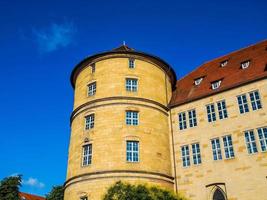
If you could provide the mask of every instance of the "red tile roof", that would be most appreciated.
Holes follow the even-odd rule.
[[[20,199],[23,200],[45,200],[45,198],[43,197],[34,195],[21,192],[19,194]]]
[[[189,74],[177,81],[175,90],[173,93],[169,106],[173,107],[199,99],[224,91],[258,80],[265,78],[267,78],[267,72],[266,68],[267,60],[267,40],[261,42],[239,50],[205,63],[193,71]],[[211,87],[211,83],[218,80],[222,80],[221,84],[219,88],[214,90]],[[240,67],[241,63],[250,60],[250,64],[248,68],[244,69]],[[201,77],[204,77],[201,83],[197,87],[194,83],[194,80]],[[223,67],[220,67],[220,63],[228,59],[227,65]]]

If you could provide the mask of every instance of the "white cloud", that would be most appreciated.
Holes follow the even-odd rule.
[[[30,177],[30,178],[26,180],[22,180],[22,185],[26,185],[28,186],[40,188],[44,188],[45,186],[46,185],[38,180],[38,179]]]
[[[47,28],[36,30],[38,29],[33,29],[33,33],[34,39],[36,42],[41,53],[47,53],[55,51],[60,48],[66,47],[72,43],[73,41],[73,36],[76,31],[74,26],[73,23],[65,23],[61,24],[53,23],[46,27]]]

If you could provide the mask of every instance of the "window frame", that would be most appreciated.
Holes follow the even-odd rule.
[[[267,152],[267,127],[259,127],[261,128],[257,128],[257,130],[259,141],[261,152]],[[262,137],[259,135],[262,134]],[[260,129],[261,131],[261,132],[259,131]]]
[[[91,151],[93,151],[92,148],[92,143],[87,143],[89,144],[84,144],[82,147],[82,167],[90,166],[92,163],[93,152]],[[88,147],[87,152],[88,152],[86,155],[86,147]],[[88,161],[85,161],[86,160]]]
[[[133,58],[129,58],[128,61],[128,68],[130,69],[134,69],[136,67],[135,64],[135,59]]]
[[[126,143],[126,162],[132,163],[136,163],[140,162],[140,142],[136,140],[127,140]],[[128,144],[130,144],[130,149],[128,149]],[[134,147],[138,147],[137,148],[137,150],[134,149]],[[135,146],[134,145],[134,144],[138,144]],[[137,160],[135,159],[136,157],[137,159]]]
[[[215,122],[217,120],[216,111],[214,103],[210,103],[212,104],[207,104],[206,107],[207,118],[209,123]],[[212,110],[211,106],[212,108],[213,106],[213,112]]]
[[[240,65],[241,69],[246,69],[250,66],[251,62],[251,60],[247,60],[240,63]]]
[[[225,99],[221,100],[216,102],[218,113],[219,119],[222,120],[228,118],[228,113]]]
[[[90,83],[87,85],[87,96],[90,97],[94,96],[96,94],[97,86],[96,81],[94,81]]]
[[[221,85],[222,80],[219,80],[212,82],[211,85],[212,90],[214,90],[218,89]]]
[[[125,121],[126,125],[133,126],[138,126],[139,124],[139,111],[131,110],[126,110],[125,113]],[[127,114],[129,113],[130,115]]]
[[[212,154],[213,158],[214,161],[218,161],[223,159],[222,155],[222,151],[221,147],[220,138],[218,137],[216,138],[211,139]],[[214,141],[214,145],[213,143]]]
[[[138,79],[136,78],[126,78],[125,81],[125,88],[127,92],[137,92],[138,90]],[[133,83],[136,82],[136,84]]]
[[[200,165],[202,162],[201,155],[200,144],[198,143],[193,143],[192,145],[191,143],[192,152],[193,164],[196,165]]]
[[[239,111],[240,114],[244,114],[250,112],[249,104],[248,99],[246,94],[247,93],[243,94],[237,96],[237,100]],[[244,98],[242,97],[245,97],[245,101],[247,102],[244,102]],[[239,99],[240,97],[240,101]],[[247,107],[247,111],[246,109]]]
[[[182,165],[184,168],[189,167],[190,167],[191,163],[190,158],[190,150],[189,145],[184,145],[182,146],[181,147],[181,155]]]
[[[225,154],[225,159],[231,159],[235,158],[235,154],[234,150],[233,143],[232,135],[226,135],[222,137],[223,139],[224,152]],[[225,140],[226,138],[226,142],[225,144]],[[230,137],[230,141],[229,139]],[[231,141],[231,145],[230,143]]]
[[[252,129],[250,130],[248,130],[244,131],[245,141],[245,142],[247,149],[248,154],[254,154],[258,153],[257,142],[254,132],[254,130]]]
[[[255,111],[261,109],[262,109],[262,103],[260,95],[259,90],[256,90],[252,91],[248,93],[249,95],[251,106],[252,110]],[[257,97],[258,95],[258,99]]]
[[[85,126],[84,127],[86,128],[83,128],[87,131],[88,131],[94,128],[95,124],[95,115],[96,114],[93,113],[89,114],[84,117],[85,119]]]
[[[196,127],[198,125],[197,120],[197,118],[196,109],[192,109],[187,111],[188,115],[189,125],[190,128]]]
[[[178,113],[178,118],[179,126],[179,130],[182,130],[187,129],[187,123],[186,116],[186,112],[182,112]]]

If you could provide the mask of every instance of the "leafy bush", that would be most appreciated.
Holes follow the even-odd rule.
[[[157,187],[148,187],[145,185],[133,185],[119,181],[109,188],[103,199],[104,200],[187,200],[186,198],[182,197],[171,192]]]
[[[21,175],[17,175],[19,176],[13,176],[4,178],[1,182],[0,180],[0,200],[19,200],[19,188],[21,185],[21,179],[22,181]]]
[[[46,195],[46,200],[63,200],[64,198],[64,187],[62,186],[54,186],[50,192]]]

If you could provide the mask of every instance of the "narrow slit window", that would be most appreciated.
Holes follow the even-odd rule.
[[[94,62],[91,66],[91,72],[94,73],[95,73],[95,64]]]

